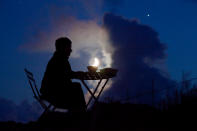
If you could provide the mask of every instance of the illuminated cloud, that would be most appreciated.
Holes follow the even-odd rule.
[[[79,57],[83,58],[83,56],[79,53],[84,52],[92,57],[90,61],[96,57],[98,57],[101,62],[101,67],[110,67],[112,62],[111,57],[111,52],[112,54],[114,49],[111,46],[108,41],[108,35],[105,30],[105,29],[100,26],[96,21],[90,20],[78,20],[72,17],[68,17],[66,18],[62,17],[54,23],[54,25],[51,30],[50,32],[45,32],[41,31],[37,33],[39,34],[35,36],[36,38],[29,41],[29,43],[25,43],[21,48],[27,50],[31,52],[54,52],[55,48],[54,43],[57,38],[66,36],[70,38],[72,40],[73,44],[72,43],[73,52],[71,56],[72,57]],[[106,50],[111,50],[107,52],[106,51]]]
[[[86,62],[86,65],[92,65],[92,61],[96,58],[98,58],[100,62],[99,68],[111,67],[112,60],[111,57],[115,49],[110,45],[108,38],[108,34],[102,26],[101,21],[101,10],[105,1],[97,1],[85,0],[87,1],[80,0],[76,0],[73,4],[73,1],[69,0],[68,1],[64,1],[65,3],[62,2],[63,7],[55,6],[57,5],[52,5],[49,11],[51,15],[50,21],[50,25],[46,29],[44,28],[34,29],[32,34],[35,34],[28,37],[27,41],[19,48],[27,52],[35,53],[40,52],[55,52],[54,44],[56,39],[63,36],[67,36],[71,39],[73,43],[72,45],[73,51],[71,55],[71,59],[73,58],[77,58],[77,61]],[[79,9],[83,9],[85,16],[87,16],[87,19],[81,19],[77,18]],[[89,83],[90,85],[94,85],[97,83],[94,81]],[[67,5],[74,5],[72,9]],[[74,9],[76,4],[78,9]],[[110,4],[114,4],[111,1]]]
[[[113,60],[112,67],[117,68],[119,70],[117,78],[114,81],[111,88],[106,92],[104,96],[112,97],[117,100],[121,100],[126,99],[132,96],[135,96],[141,93],[146,92],[150,92],[152,89],[152,79],[155,83],[155,90],[156,90],[173,86],[174,82],[165,74],[169,74],[161,67],[165,67],[166,53],[166,45],[159,40],[159,36],[157,32],[153,29],[147,25],[141,24],[135,20],[130,20],[110,13],[106,13],[104,17],[103,24],[104,28],[107,30],[110,42],[112,46],[116,49],[113,54],[112,58]],[[142,103],[146,103],[150,102],[151,98],[151,93],[149,93],[140,98],[136,98]],[[162,97],[162,94],[157,94],[157,98]],[[131,102],[135,99],[130,99]]]
[[[54,25],[51,28],[49,32],[39,32],[36,37],[36,41],[32,41],[24,45],[23,44],[23,49],[30,50],[34,52],[41,51],[54,52],[54,42],[58,37],[67,36],[73,41],[73,53],[71,54],[71,58],[77,58],[82,61],[88,61],[90,66],[96,56],[100,61],[101,65],[100,68],[107,67],[113,67],[119,69],[118,76],[114,82],[110,81],[106,88],[104,97],[107,96],[111,96],[117,99],[123,99],[127,96],[134,96],[139,93],[145,91],[150,91],[152,86],[152,80],[154,79],[156,83],[156,88],[160,88],[170,86],[174,83],[168,78],[168,74],[165,67],[166,54],[165,52],[166,48],[166,45],[159,41],[159,37],[157,32],[150,27],[146,25],[139,24],[138,20],[131,20],[124,18],[120,16],[116,16],[112,14],[105,14],[103,18],[103,25],[98,23],[96,20],[80,20],[73,17],[61,17],[53,22]],[[88,83],[94,87],[95,87],[97,83],[96,80]],[[86,99],[90,96],[87,92]],[[87,57],[84,56],[84,53],[89,56]]]
[[[113,84],[112,88],[109,88],[113,81],[108,85],[108,91],[106,91],[105,96],[111,96],[121,99],[125,97],[125,94],[131,96],[135,95],[141,91],[150,90],[151,88],[151,82],[153,78],[155,80],[159,88],[170,86],[173,82],[168,78],[168,74],[165,67],[166,53],[165,54],[166,46],[164,43],[160,42],[158,34],[155,30],[146,25],[141,24],[136,20],[131,20],[111,14],[104,14],[103,22],[99,21],[102,13],[101,8],[105,7],[104,4],[112,4],[113,8],[117,5],[110,0],[108,1],[94,1],[97,3],[93,5],[91,0],[84,1],[80,0],[76,0],[77,8],[84,9],[85,18],[78,18],[79,10],[75,10],[74,5],[73,9],[68,7],[69,3],[61,8],[54,6],[51,11],[51,19],[49,28],[45,29],[41,29],[34,31],[36,35],[31,36],[20,48],[29,52],[54,52],[54,42],[58,37],[67,36],[73,41],[73,52],[70,57],[85,61],[91,65],[95,57],[99,59],[101,64],[100,68],[113,66],[113,67],[119,69],[118,76]],[[95,85],[97,82],[90,82],[91,85]],[[70,0],[65,2],[71,2],[71,6],[74,2]],[[64,14],[61,12],[67,12]]]

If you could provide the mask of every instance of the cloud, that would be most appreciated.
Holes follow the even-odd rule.
[[[119,70],[118,77],[114,80],[114,84],[111,80],[105,91],[105,96],[109,96],[109,93],[117,99],[121,99],[126,97],[126,95],[130,96],[134,96],[139,93],[145,91],[150,91],[152,86],[152,79],[154,79],[156,88],[159,88],[171,86],[174,83],[168,77],[167,70],[165,66],[166,55],[165,51],[167,48],[164,43],[160,42],[158,33],[153,29],[146,25],[141,24],[136,20],[131,20],[118,16],[109,13],[104,15],[103,21],[103,25],[99,24],[98,20],[82,20],[75,17],[61,16],[58,18],[54,19],[53,24],[50,29],[42,31],[38,31],[38,35],[35,36],[30,42],[23,45],[23,49],[30,51],[37,52],[54,52],[54,41],[59,37],[64,36],[68,36],[73,42],[73,52],[71,56],[72,58],[76,58],[82,62],[86,61],[91,65],[91,61],[96,57],[100,59],[102,64],[100,68],[113,66]],[[94,87],[97,82],[90,82]],[[90,97],[86,93],[86,98]],[[112,83],[114,85],[110,88]]]
[[[72,57],[74,58],[79,57],[84,59],[82,55],[83,53],[87,54],[92,58],[88,61],[90,65],[93,58],[98,57],[101,61],[101,67],[105,67],[106,66],[110,67],[111,65],[111,54],[109,53],[113,52],[113,49],[108,42],[108,37],[106,32],[96,21],[92,20],[79,20],[73,17],[62,17],[58,19],[52,23],[54,23],[52,27],[47,32],[43,30],[44,31],[39,31],[38,30],[37,35],[33,36],[31,40],[30,39],[28,43],[23,44],[20,48],[29,52],[53,52],[55,48],[54,44],[56,39],[60,37],[66,36],[70,38],[71,39],[73,44],[72,43],[73,52],[71,56]],[[110,50],[107,54],[106,49]]]
[[[75,1],[76,5],[71,0],[67,0],[71,3],[62,5],[62,8],[54,4],[52,9],[50,7],[51,14],[50,25],[47,29],[41,28],[34,30],[35,34],[29,37],[29,38],[20,48],[28,52],[54,52],[54,42],[58,37],[67,36],[73,41],[73,52],[71,55],[72,58],[77,58],[77,60],[82,60],[80,66],[83,61],[91,65],[93,59],[96,57],[100,59],[101,66],[100,68],[113,66],[119,70],[118,77],[116,78],[112,88],[108,84],[108,89],[105,94],[105,96],[111,94],[117,98],[124,98],[126,93],[127,95],[132,96],[142,91],[151,90],[152,79],[155,79],[156,88],[160,88],[170,86],[173,82],[168,77],[165,65],[166,55],[165,51],[167,47],[164,43],[160,42],[158,33],[149,26],[141,24],[136,20],[131,20],[111,14],[105,14],[103,20],[103,25],[99,19],[103,11],[102,8],[106,5],[111,5],[111,7],[116,7],[122,4],[119,0],[115,1],[108,0],[96,1],[93,5],[91,0],[84,1],[80,0]],[[84,9],[84,12],[74,8],[77,4],[77,8]],[[79,18],[82,14],[85,18]],[[68,5],[74,7],[69,9]],[[95,82],[90,84],[95,85]],[[68,12],[65,14],[62,12]]]
[[[169,74],[165,70],[161,70],[161,65],[164,66],[166,58],[165,50],[167,49],[166,45],[159,40],[159,36],[157,32],[149,26],[141,24],[135,20],[130,20],[110,13],[104,14],[103,23],[103,27],[107,30],[109,38],[110,43],[115,49],[115,50],[112,56],[112,67],[113,67],[119,70],[117,78],[114,81],[111,88],[107,91],[106,91],[104,96],[110,96],[116,99],[123,99],[129,96],[134,96],[140,93],[147,91],[151,92],[152,84],[152,80],[156,81],[155,82],[155,88],[158,89],[165,88],[173,85],[175,83],[165,74]],[[149,102],[151,97],[143,98],[141,102],[145,102],[145,103]]]
[[[104,0],[99,1],[85,0],[87,1],[81,0],[77,0],[74,2],[70,0],[62,2],[62,6],[52,4],[49,11],[51,15],[50,16],[49,26],[46,28],[41,27],[41,28],[31,30],[33,31],[32,35],[28,36],[26,42],[19,47],[24,51],[33,53],[44,52],[54,52],[55,48],[54,47],[55,40],[60,37],[65,36],[69,37],[73,43],[72,45],[73,51],[71,55],[72,60],[75,60],[75,63],[78,63],[78,67],[74,68],[82,68],[79,66],[83,65],[86,66],[91,65],[95,57],[99,59],[101,64],[100,64],[99,68],[107,67],[111,67],[112,60],[111,58],[114,48],[110,44],[108,40],[108,35],[104,28],[102,27],[100,18],[102,13],[102,9],[105,3]],[[79,18],[78,17],[79,14],[85,16],[85,19]],[[91,85],[95,85],[96,81],[88,83]],[[109,3],[112,5],[114,2]],[[83,12],[80,10],[83,9]],[[77,5],[77,9],[75,8]]]
[[[38,119],[42,112],[43,111],[40,106],[37,102],[33,102],[31,105],[29,102],[25,101],[22,102],[18,105],[13,102],[13,101],[5,99],[6,98],[0,98],[0,121],[10,121],[23,122],[36,121]]]
[[[100,25],[101,21],[100,20],[104,12],[103,8],[107,6],[117,6],[122,3],[120,0],[94,0],[96,1],[88,0],[65,0],[63,1],[47,3],[48,8],[42,12],[49,12],[46,14],[46,18],[43,18],[40,20],[38,19],[35,24],[39,25],[39,21],[43,21],[43,19],[47,19],[47,23],[45,25],[41,24],[41,26],[37,26],[37,28],[32,28],[32,33],[25,36],[26,40],[19,48],[28,52],[50,52],[54,51],[54,42],[57,38],[62,36],[66,36],[70,37],[74,44],[74,52],[73,57],[77,56],[76,52],[80,52],[77,49],[75,50],[76,47],[85,49],[89,45],[94,48],[98,48],[102,43],[107,41],[107,37],[105,32]],[[102,48],[106,45],[108,46],[110,44],[103,44],[104,45]],[[85,18],[81,18],[82,15]],[[96,46],[98,42],[98,46]]]
[[[99,0],[94,1],[90,0],[75,0],[77,1],[70,0],[61,1],[56,3],[52,3],[48,5],[48,11],[44,11],[51,14],[47,24],[46,22],[46,26],[41,27],[32,29],[32,33],[24,37],[27,38],[23,44],[19,48],[24,51],[33,53],[44,52],[54,52],[55,48],[54,47],[55,40],[60,37],[67,36],[72,40],[73,44],[73,52],[71,56],[73,58],[84,58],[83,55],[89,55],[88,59],[88,64],[92,64],[92,60],[96,57],[100,58],[101,63],[101,67],[111,66],[111,54],[113,51],[113,49],[108,42],[108,37],[106,31],[102,28],[100,18],[102,13],[102,9],[106,2],[107,1],[111,4],[120,3],[116,0],[114,2],[110,2],[110,0]],[[79,18],[82,14],[85,18]],[[106,49],[111,50],[107,52],[106,53]],[[39,19],[38,22],[39,24]]]

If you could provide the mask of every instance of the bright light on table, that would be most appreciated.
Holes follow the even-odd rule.
[[[99,59],[98,58],[94,58],[94,62],[92,66],[94,66],[98,67],[100,63],[99,64]]]

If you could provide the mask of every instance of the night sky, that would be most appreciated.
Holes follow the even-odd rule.
[[[53,54],[55,39],[62,36],[68,36],[73,42],[73,52],[71,56],[70,62],[74,71],[80,70],[87,71],[86,66],[91,65],[93,57],[98,57],[101,61],[101,67],[112,67],[119,68],[120,74],[112,83],[116,83],[103,94],[115,97],[122,98],[127,90],[131,96],[139,92],[136,87],[143,87],[139,90],[145,90],[150,88],[143,89],[149,84],[143,85],[139,85],[141,80],[151,81],[151,79],[158,78],[158,85],[163,85],[168,86],[181,81],[181,71],[191,72],[191,78],[196,77],[197,71],[196,53],[197,45],[197,25],[196,27],[197,19],[197,0],[104,0],[47,0],[43,1],[37,0],[28,1],[22,0],[0,0],[0,17],[1,15],[0,26],[1,31],[0,34],[1,45],[0,52],[0,98],[6,100],[10,100],[18,104],[25,100],[29,101],[33,101],[33,95],[30,89],[24,72],[24,68],[29,68],[35,75],[39,86],[47,63]],[[140,82],[133,83],[131,90],[119,88],[121,84],[125,87],[130,87],[128,82],[130,79]],[[124,79],[127,70],[131,77]],[[142,74],[144,78],[137,77],[138,74]],[[117,94],[120,90],[121,94]],[[150,75],[150,80],[147,79]]]

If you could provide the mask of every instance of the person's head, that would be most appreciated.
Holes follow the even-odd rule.
[[[69,38],[65,37],[61,37],[57,39],[55,43],[56,51],[59,52],[66,53],[67,56],[70,56],[70,54],[72,51],[71,46],[72,42]]]

